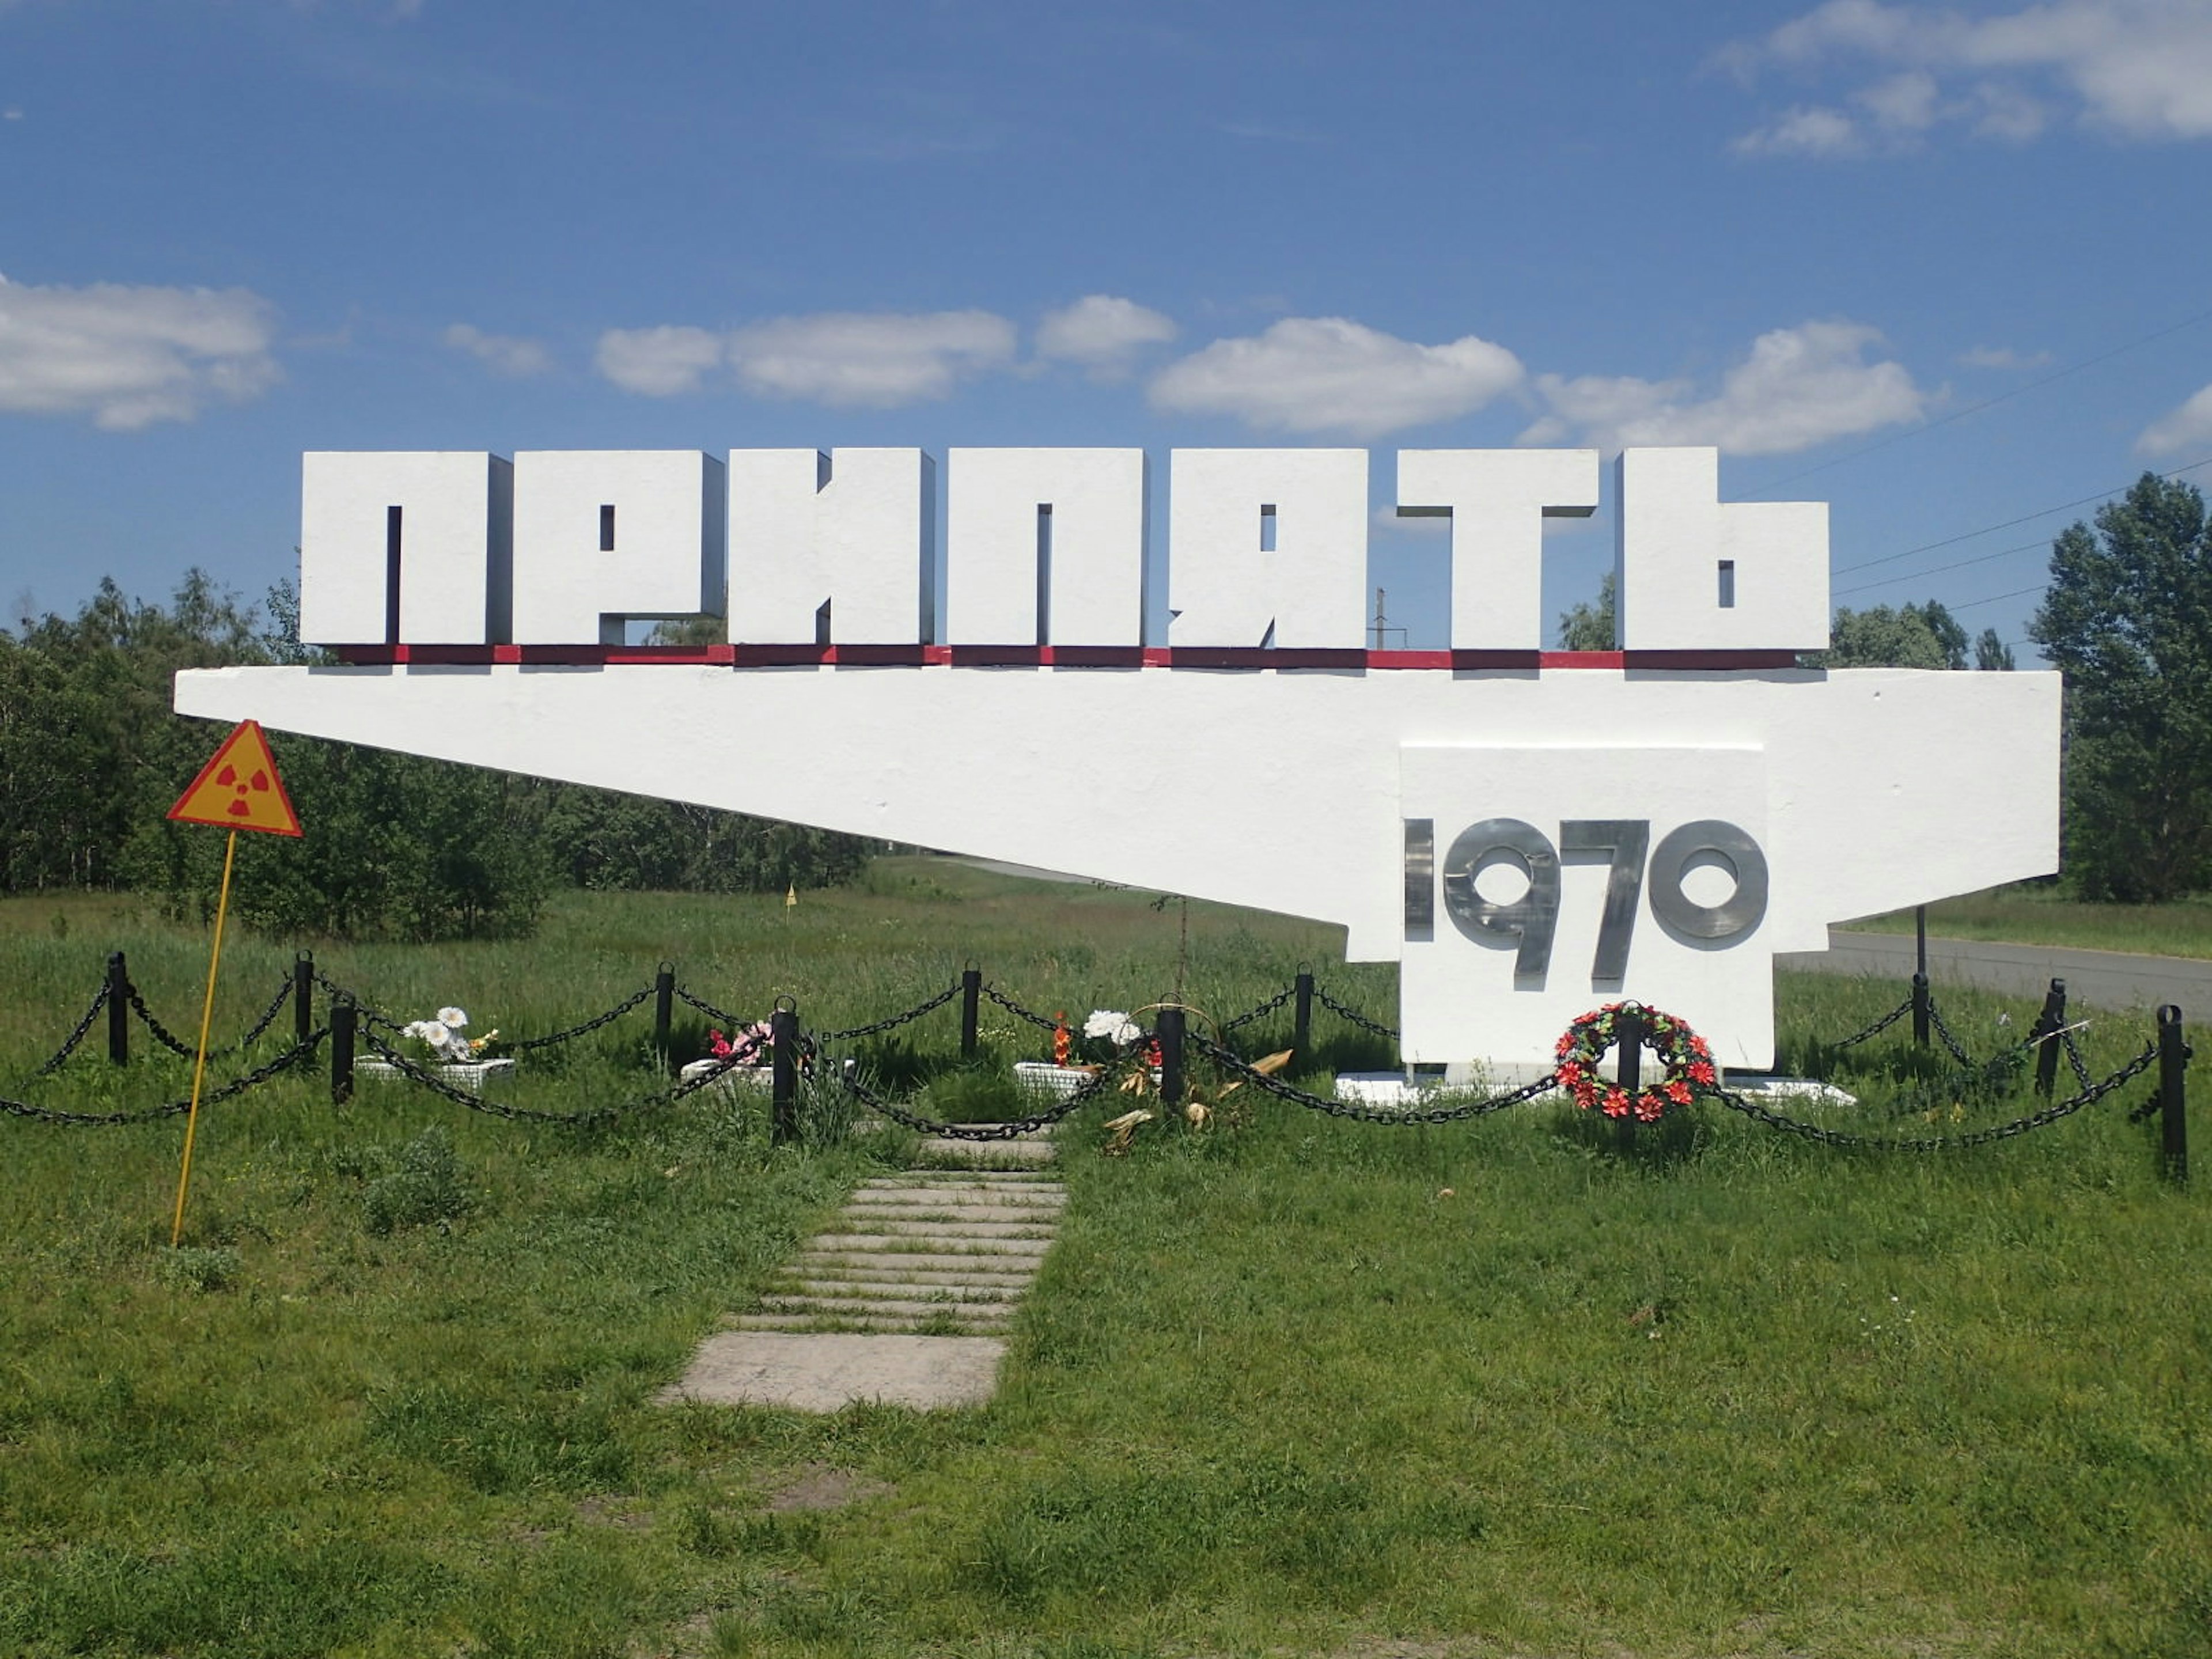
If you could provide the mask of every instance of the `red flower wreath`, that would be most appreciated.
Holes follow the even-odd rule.
[[[1713,1086],[1718,1079],[1708,1044],[1678,1018],[1630,1002],[1607,1004],[1575,1020],[1557,1043],[1557,1078],[1582,1109],[1600,1109],[1607,1116],[1654,1123],[1671,1107],[1688,1106],[1697,1088]],[[1620,1085],[1606,1083],[1596,1070],[1601,1059],[1619,1038],[1619,1016],[1625,1011],[1634,1011],[1643,1024],[1643,1042],[1658,1060],[1663,1071],[1659,1082],[1640,1089],[1632,1097]]]

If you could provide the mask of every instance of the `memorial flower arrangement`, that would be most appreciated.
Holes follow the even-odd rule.
[[[771,1028],[766,1022],[757,1022],[728,1036],[717,1029],[709,1029],[708,1058],[733,1066],[764,1066],[772,1063]]]
[[[1557,1078],[1583,1110],[1595,1109],[1612,1118],[1655,1123],[1671,1108],[1689,1105],[1698,1088],[1713,1086],[1718,1079],[1708,1044],[1680,1020],[1660,1011],[1616,1001],[1577,1018],[1557,1043]],[[1619,1041],[1623,1012],[1632,1012],[1642,1025],[1642,1042],[1659,1060],[1662,1074],[1656,1083],[1639,1088],[1633,1097],[1618,1083],[1607,1083],[1596,1069],[1603,1054]]]
[[[500,1035],[495,1029],[480,1037],[470,1038],[463,1033],[470,1020],[465,1012],[458,1006],[447,1006],[440,1009],[434,1018],[414,1021],[400,1028],[403,1036],[422,1041],[437,1059],[447,1063],[464,1063],[484,1059],[484,1051]]]

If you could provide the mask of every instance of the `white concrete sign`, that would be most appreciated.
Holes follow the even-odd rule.
[[[1720,503],[1714,451],[1626,451],[1617,467],[1621,652],[1541,652],[1540,520],[1595,506],[1598,463],[1593,451],[1409,451],[1397,458],[1400,512],[1452,517],[1453,647],[1446,652],[1362,651],[1369,458],[1357,450],[1178,451],[1168,461],[1166,639],[1145,635],[1148,460],[1140,450],[953,450],[949,456],[940,631],[935,465],[919,449],[641,453],[309,455],[303,472],[302,631],[350,665],[182,673],[178,709],[1062,870],[1340,923],[1351,958],[1401,961],[1402,1045],[1409,1060],[1542,1066],[1567,1023],[1601,1001],[1630,996],[1683,1017],[1733,1066],[1771,1062],[1772,955],[1825,947],[1827,923],[2049,872],[2057,859],[2058,676],[1798,669],[1793,653],[1826,644],[1826,520],[1820,504]],[[724,613],[732,644],[682,649],[623,646],[627,618]]]

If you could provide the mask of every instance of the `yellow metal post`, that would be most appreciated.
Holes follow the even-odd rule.
[[[180,1174],[173,1224],[172,1248],[176,1248],[180,1242],[204,1066],[237,836],[234,828],[228,835],[214,932],[214,938],[197,1049]]]

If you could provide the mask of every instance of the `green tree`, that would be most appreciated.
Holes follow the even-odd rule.
[[[2064,841],[2067,873],[2085,897],[2159,902],[2212,884],[2212,532],[2198,489],[2148,472],[2123,497],[2099,509],[2094,527],[2077,522],[2056,538],[2051,557],[2051,582],[2028,632],[2066,678],[2068,730]]]
[[[2003,642],[1994,628],[1987,628],[1977,639],[1975,651],[1977,670],[2009,672],[2015,668],[2014,654],[2009,646]]]
[[[1610,568],[1603,574],[1595,600],[1580,602],[1560,614],[1558,624],[1559,648],[1568,651],[1610,651],[1617,648],[1617,593],[1615,573]]]
[[[1832,625],[1830,647],[1825,652],[1803,653],[1806,665],[1826,668],[1887,666],[1940,670],[1965,668],[1969,640],[1964,629],[1941,603],[1931,599],[1923,605],[1876,606],[1857,611],[1838,606]]]

